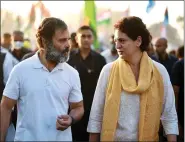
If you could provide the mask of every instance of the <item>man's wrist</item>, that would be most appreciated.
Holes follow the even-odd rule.
[[[71,118],[71,125],[75,124],[76,122],[76,120],[72,117],[74,116],[69,115]]]

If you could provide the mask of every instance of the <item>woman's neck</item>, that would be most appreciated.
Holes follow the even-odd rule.
[[[142,52],[137,52],[139,53],[136,53],[131,56],[126,60],[130,66],[139,66],[140,64],[141,59],[143,54]]]
[[[136,82],[138,82],[139,76],[140,64],[143,53],[142,52],[138,52],[138,53],[131,56],[128,60],[129,61],[127,61],[131,68],[136,80]]]

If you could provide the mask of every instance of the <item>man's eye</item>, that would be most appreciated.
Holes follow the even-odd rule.
[[[70,40],[70,38],[63,38],[65,39],[60,39],[60,42],[64,42]]]

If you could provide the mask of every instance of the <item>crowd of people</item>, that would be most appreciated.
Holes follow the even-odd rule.
[[[114,33],[110,38],[110,47],[100,53],[92,48],[94,37],[94,30],[89,26],[82,26],[74,33],[69,34],[69,29],[65,22],[60,19],[52,17],[43,20],[37,30],[36,37],[37,47],[33,52],[29,40],[24,38],[24,33],[20,31],[14,31],[13,34],[8,33],[4,33],[1,43],[0,58],[0,77],[1,111],[0,140],[5,141],[105,141],[184,141],[184,45],[180,47],[175,51],[167,54],[168,42],[166,38],[159,38],[155,43],[151,43],[153,38],[140,17],[131,16],[119,20],[114,26]]]

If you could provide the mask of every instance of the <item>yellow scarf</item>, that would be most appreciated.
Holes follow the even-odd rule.
[[[142,59],[141,57],[138,85],[135,79],[134,75],[128,63],[122,59],[117,59],[113,64],[109,78],[106,95],[102,128],[101,137],[101,141],[114,141],[115,132],[117,127],[117,123],[119,116],[120,99],[122,90],[123,90],[131,94],[140,94],[140,113],[138,139],[140,141],[158,141],[158,134],[160,122],[160,115],[161,117],[163,99],[164,91],[163,81],[161,76],[159,72],[146,52],[143,52]],[[128,122],[123,122],[126,123]]]

